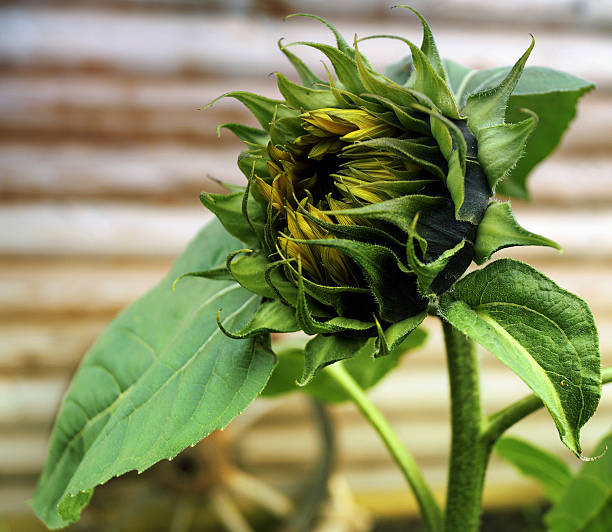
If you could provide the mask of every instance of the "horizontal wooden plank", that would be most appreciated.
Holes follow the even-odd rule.
[[[308,39],[318,41],[329,41],[330,37],[325,28],[310,21],[300,20],[284,23],[280,17],[272,20],[260,17],[211,16],[205,13],[166,13],[126,12],[16,7],[4,7],[0,19],[0,60],[7,65],[35,67],[53,65],[70,68],[90,67],[148,72],[195,72],[236,76],[257,75],[277,70],[281,55],[276,49],[276,42],[282,35],[290,41]],[[471,66],[486,67],[512,63],[527,46],[529,24],[523,24],[520,29],[480,26],[477,33],[473,28],[444,23],[434,28],[442,54]],[[612,40],[606,36],[585,32],[559,32],[546,29],[537,32],[538,45],[532,58],[532,64],[543,64],[564,70],[569,64],[576,75],[595,80],[602,86],[612,86],[612,67],[606,59],[612,54]],[[421,34],[413,15],[398,9],[386,24],[375,21],[346,23],[337,24],[349,38],[356,32],[360,37],[373,33],[391,33],[419,39]],[[397,43],[373,42],[363,46],[375,65],[387,64],[390,58],[405,55],[405,47]]]
[[[172,261],[169,257],[155,260],[126,260],[54,258],[31,258],[25,257],[0,260],[0,311],[7,320],[16,315],[20,319],[25,314],[46,316],[48,320],[55,315],[68,315],[67,324],[72,320],[78,325],[78,316],[97,315],[108,316],[115,313],[158,283],[169,272]],[[513,256],[527,260],[551,277],[561,286],[578,294],[590,302],[598,315],[612,315],[612,301],[607,290],[602,288],[609,286],[609,270],[606,264],[584,262],[578,269],[574,262],[565,262],[567,254],[557,256],[551,251],[553,262],[544,262],[533,256],[526,256],[527,249],[516,248]],[[48,324],[50,337],[55,333],[55,323]],[[46,327],[45,323],[33,322],[33,327]],[[14,326],[14,321],[10,321],[7,325]],[[84,329],[89,330],[90,326],[86,324]],[[505,255],[512,255],[508,249]],[[187,280],[183,283],[197,282]],[[179,283],[177,290],[182,289]]]
[[[9,135],[22,135],[54,141],[55,146],[60,138],[76,141],[91,137],[113,143],[155,138],[195,141],[199,143],[214,143],[215,147],[237,146],[227,134],[221,145],[216,142],[216,126],[220,123],[232,121],[255,123],[239,103],[231,99],[224,99],[205,111],[196,110],[226,91],[234,89],[250,90],[271,97],[279,97],[273,81],[251,83],[244,80],[233,84],[229,81],[210,82],[154,81],[141,78],[135,79],[111,78],[100,76],[48,76],[33,79],[15,75],[4,75],[0,80],[0,130],[5,138]],[[588,96],[582,101],[579,114],[564,142],[563,149],[567,151],[592,151],[610,145],[609,136],[603,135],[606,131],[612,115],[612,100],[594,94]]]
[[[37,373],[24,371],[20,374],[8,374],[4,371],[12,366],[18,367],[19,358],[9,335],[0,355],[0,425],[18,427],[20,422],[41,427],[48,426],[74,369],[88,346],[87,342],[80,351],[73,350],[68,353],[55,350],[50,346],[45,350],[39,346],[38,358],[48,371]],[[442,336],[437,323],[432,327],[431,321],[427,328],[431,332],[425,346],[406,356],[399,367],[371,392],[372,399],[392,418],[401,418],[406,411],[414,421],[424,422],[446,416],[448,395]],[[530,392],[525,384],[492,355],[480,349],[483,380],[483,403],[487,412],[492,412]],[[276,406],[272,417],[294,427],[301,427],[310,416],[309,410],[293,396],[284,399]],[[599,323],[603,366],[612,366],[612,321],[604,320]],[[342,419],[352,423],[356,417],[349,406],[342,406],[337,408]],[[612,391],[607,395],[607,406],[602,409],[612,415]],[[53,364],[60,371],[49,372]],[[271,430],[279,428],[265,423]]]
[[[306,420],[300,425],[265,424],[262,428],[255,424],[238,443],[238,452],[242,462],[247,468],[259,473],[267,471],[286,474],[295,465],[314,460],[317,455],[317,436],[314,427]],[[361,417],[343,417],[342,410],[354,408],[350,405],[341,409],[333,409],[339,449],[344,471],[358,475],[361,470],[387,472],[396,471],[379,438]],[[399,436],[423,466],[426,476],[444,467],[448,450],[449,440],[448,419],[444,416],[431,416],[426,420],[413,418],[411,408],[402,408],[402,419],[394,418],[393,425]],[[17,433],[0,435],[0,474],[21,475],[35,474],[42,466],[46,457],[47,435],[43,433]],[[571,459],[570,453],[563,446],[547,413],[542,411],[524,420],[512,430],[512,434],[535,442],[567,460]],[[585,452],[589,453],[599,439],[608,432],[612,406],[611,397],[607,396],[602,403],[601,408],[585,430],[582,439]],[[426,407],[427,401],[415,394],[410,403],[402,403],[398,409],[411,404],[414,411],[420,406]],[[402,485],[400,476],[392,488],[399,489]],[[443,482],[443,475],[435,475],[436,484]],[[496,462],[491,473],[495,477]],[[274,411],[267,414],[274,418]],[[230,436],[232,428],[227,429]]]
[[[236,87],[225,81],[179,81],[171,79],[149,80],[141,77],[134,79],[119,76],[79,75],[59,76],[55,74],[31,77],[20,75],[0,76],[0,130],[5,138],[18,135],[49,140],[57,144],[58,137],[79,141],[88,138],[98,141],[102,139],[115,144],[151,138],[174,139],[191,142],[217,144],[217,124],[236,121],[255,122],[238,102],[232,99],[223,99],[207,110],[199,110],[222,94]],[[275,92],[273,80],[264,78],[264,83],[241,82],[243,88],[271,95]],[[225,144],[231,143],[231,135],[225,135]]]
[[[97,143],[71,142],[53,144],[18,142],[0,143],[0,195],[7,200],[47,199],[130,200],[136,202],[189,202],[195,199],[201,190],[222,191],[220,187],[206,175],[235,184],[245,184],[246,180],[235,164],[236,158],[241,148],[228,141],[232,134],[226,133],[221,141],[203,147],[171,142],[134,143],[116,146]],[[609,177],[612,173],[612,157],[589,155],[570,157],[558,153],[535,169],[529,183],[534,207],[549,204],[562,206],[597,205],[612,205],[612,189]],[[573,138],[582,143],[577,133]],[[574,125],[582,129],[580,120]]]
[[[278,17],[296,12],[311,12],[323,16],[353,20],[357,19],[376,20],[392,19],[398,15],[389,9],[394,3],[390,0],[338,0],[331,2],[324,0],[285,0],[280,4],[272,1],[246,0],[203,1],[199,0],[126,0],[29,0],[27,4],[79,8],[87,7],[100,9],[141,11],[183,12],[224,13],[238,15]],[[574,0],[520,0],[510,3],[484,3],[480,0],[443,0],[433,3],[428,0],[414,0],[411,5],[419,10],[432,21],[447,20],[468,24],[478,22],[501,23],[505,25],[529,22],[560,27],[587,27],[592,30],[607,29],[612,21],[612,7],[606,2],[587,2],[577,5]]]
[[[96,337],[102,332],[109,322],[108,317],[83,317],[82,308],[78,306],[75,312],[61,317],[34,318],[30,315],[18,317],[20,311],[13,311],[11,320],[5,313],[0,327],[0,336],[3,340],[0,344],[0,375],[7,374],[24,376],[54,376],[58,374],[66,375],[73,369]],[[5,298],[2,304],[3,311],[8,313]],[[115,301],[111,313],[115,310],[114,306],[119,302]]]
[[[193,198],[193,205],[168,205],[160,206],[123,203],[89,202],[60,202],[4,204],[0,212],[0,226],[5,229],[0,234],[0,254],[33,255],[150,256],[175,256],[183,250],[186,244],[211,217],[210,213],[200,206],[197,198]],[[612,258],[612,234],[608,229],[612,224],[612,212],[608,209],[574,209],[568,212],[516,204],[515,209],[517,218],[525,228],[551,238],[564,247],[564,258]],[[529,260],[553,258],[556,252],[550,248],[534,247],[511,251],[512,256],[523,256]],[[41,239],[41,227],[46,232]]]
[[[31,377],[66,375],[72,371],[93,341],[104,329],[111,319],[112,314],[131,301],[128,296],[137,297],[140,289],[124,285],[126,293],[122,298],[99,298],[97,293],[95,309],[90,309],[90,315],[86,316],[83,308],[76,297],[54,303],[49,299],[39,308],[8,301],[6,296],[2,302],[2,322],[0,326],[0,336],[4,340],[0,345],[0,375]],[[612,366],[612,322],[610,318],[610,299],[603,290],[599,290],[602,296],[594,300],[587,297],[597,290],[598,285],[594,283],[592,291],[583,294],[594,309],[599,332],[601,350],[608,363]],[[426,345],[410,356],[410,368],[428,368],[434,365],[442,365],[443,344],[438,323],[432,323],[427,328],[430,333]],[[482,362],[490,366],[493,359],[485,357]],[[558,281],[562,281],[555,272],[550,275]],[[147,287],[141,286],[140,291],[145,291]],[[103,285],[109,281],[102,279]],[[45,293],[44,285],[40,292]]]
[[[197,110],[229,90],[246,90],[274,98],[279,96],[273,79],[263,76],[255,80],[191,80],[134,78],[119,76],[85,75],[61,75],[25,76],[21,74],[6,74],[0,77],[0,133],[5,141],[17,138],[50,142],[53,147],[61,140],[77,143],[87,139],[100,143],[123,146],[149,140],[196,143],[199,148],[206,143],[208,149],[235,148],[239,145],[228,132],[224,135],[222,144],[217,141],[216,125],[234,121],[256,125],[254,118],[235,99],[222,99],[204,111]],[[561,153],[587,153],[598,151],[609,155],[611,142],[608,126],[612,120],[612,100],[605,92],[596,92],[586,95],[581,101],[578,116],[564,138]],[[287,71],[286,65],[277,65],[277,70]]]
[[[71,255],[88,255],[107,256],[112,255],[139,256],[145,255],[167,257],[177,256],[201,227],[211,219],[211,213],[202,207],[196,196],[192,206],[113,204],[101,202],[84,203],[70,202],[56,202],[44,204],[6,204],[0,211],[0,224],[5,228],[0,235],[0,254],[35,254],[52,256]],[[44,227],[44,239],[40,233]]]
[[[67,199],[130,200],[136,202],[193,202],[202,190],[222,192],[222,188],[208,176],[227,182],[244,185],[247,181],[235,163],[240,149],[231,144],[219,141],[218,146],[198,147],[176,143],[154,143],[119,146],[67,142],[55,145],[20,143],[0,143],[0,194],[5,200],[44,199]]]
[[[0,268],[4,281],[0,280],[0,308],[6,317],[26,314],[70,314],[76,322],[80,316],[91,314],[112,315],[158,283],[169,271],[172,260],[123,262],[82,260],[35,260],[0,260]]]
[[[610,184],[610,177],[612,173],[612,158],[587,154],[571,158],[565,157],[558,153],[535,169],[529,179],[529,188],[534,206],[540,205],[553,204],[569,208],[574,207],[579,204],[594,206],[612,205],[612,188]],[[575,141],[579,141],[579,131],[582,127],[581,122],[577,121],[570,133]]]

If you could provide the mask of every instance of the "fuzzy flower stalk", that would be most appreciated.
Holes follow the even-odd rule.
[[[399,345],[423,320],[430,306],[460,278],[472,261],[482,264],[498,249],[512,245],[557,245],[522,229],[514,219],[509,204],[491,200],[497,185],[515,166],[539,118],[525,108],[521,122],[506,123],[506,107],[532,49],[534,41],[498,85],[464,96],[453,92],[447,69],[453,65],[440,59],[428,22],[415,12],[424,27],[421,47],[399,36],[376,36],[356,39],[351,47],[335,28],[320,18],[307,14],[328,26],[336,38],[336,47],[309,41],[278,46],[297,70],[302,83],[297,84],[277,73],[277,80],[282,99],[275,100],[242,91],[224,94],[240,101],[256,116],[261,129],[233,123],[220,126],[231,130],[248,146],[237,161],[249,183],[227,195],[202,194],[202,202],[217,215],[228,231],[248,246],[228,257],[226,273],[249,290],[266,299],[257,313],[241,331],[223,331],[231,337],[243,338],[266,333],[302,330],[308,334],[337,335],[339,344],[349,342],[351,353],[373,337],[374,355],[385,355]],[[375,71],[358,47],[363,40],[380,37],[398,39],[408,45],[412,59],[387,77]],[[326,81],[319,78],[288,48],[294,45],[313,47],[325,55],[333,68]],[[301,382],[307,383],[317,369],[336,360],[332,357],[306,366]],[[195,272],[202,277],[213,277],[220,272]],[[342,358],[342,347],[335,356]]]

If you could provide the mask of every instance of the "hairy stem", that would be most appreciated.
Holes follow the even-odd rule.
[[[478,530],[482,504],[482,492],[486,467],[491,448],[481,440],[482,412],[481,412],[477,354],[474,343],[467,337],[446,321],[442,320],[447,355],[450,389],[451,411],[451,450],[444,531],[449,532],[474,532]]]
[[[492,445],[502,436],[505,431],[528,415],[540,409],[543,405],[542,401],[534,394],[530,394],[495,413],[489,416],[483,425],[482,438],[487,444]],[[612,382],[612,367],[602,368],[602,384],[604,384]]]
[[[371,402],[363,390],[339,362],[324,369],[327,373],[351,398],[353,402],[380,436],[394,460],[401,470],[412,489],[419,505],[423,518],[432,532],[440,532],[442,528],[442,514],[423,476],[414,459],[377,407]]]

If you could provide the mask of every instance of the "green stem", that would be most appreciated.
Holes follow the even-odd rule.
[[[445,532],[473,532],[478,530],[482,504],[482,494],[485,472],[490,450],[481,439],[482,414],[480,400],[477,352],[473,342],[450,324],[442,319],[446,349],[450,388],[451,410],[451,450],[445,520]]]
[[[541,408],[543,405],[542,400],[533,393],[527,396],[491,415],[487,418],[483,427],[482,438],[488,445],[493,445],[506,430],[525,417]],[[602,368],[602,384],[604,384],[612,382],[612,367]]]
[[[440,532],[442,528],[442,514],[425,480],[414,459],[383,415],[369,399],[364,391],[346,370],[340,362],[324,368],[327,373],[351,398],[353,402],[380,436],[395,461],[401,470],[412,489],[418,502],[423,518],[432,532]]]

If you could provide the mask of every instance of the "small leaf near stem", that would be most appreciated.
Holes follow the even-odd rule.
[[[326,367],[323,371],[347,394],[380,436],[386,446],[411,487],[418,502],[423,517],[428,527],[431,532],[442,532],[442,514],[414,459],[382,414],[370,400],[353,378],[340,362]]]

